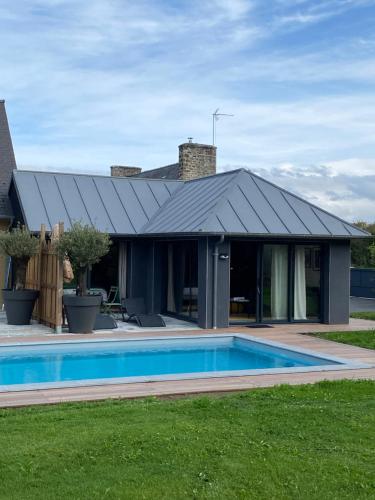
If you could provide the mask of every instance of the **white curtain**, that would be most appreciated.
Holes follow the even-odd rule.
[[[127,271],[127,242],[120,241],[119,245],[118,260],[118,275],[119,291],[120,295],[119,299],[126,298],[126,294],[127,290],[126,291]]]
[[[287,319],[288,315],[288,249],[287,245],[272,245],[271,277],[271,315],[273,320],[282,320]]]
[[[167,310],[171,312],[176,312],[175,297],[174,285],[173,258],[173,245],[168,243],[168,274],[167,297]]]
[[[305,248],[300,245],[296,245],[295,250],[295,266],[294,289],[294,320],[306,320],[306,284],[305,261]]]

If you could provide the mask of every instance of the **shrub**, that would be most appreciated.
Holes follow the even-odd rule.
[[[26,278],[27,266],[31,257],[38,253],[39,249],[39,242],[38,238],[34,236],[23,226],[18,225],[10,231],[0,231],[0,249],[1,253],[11,257],[15,272],[15,283],[14,288],[17,290],[22,290],[25,288]]]
[[[80,222],[75,222],[69,230],[62,234],[56,244],[57,251],[61,258],[68,257],[71,263],[77,279],[79,294],[83,295],[87,293],[87,272],[93,264],[98,263],[102,257],[108,253],[111,243],[109,235],[101,232],[93,227],[88,225],[84,225]]]

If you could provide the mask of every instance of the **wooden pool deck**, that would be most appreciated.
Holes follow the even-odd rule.
[[[254,329],[241,327],[214,330],[160,331],[156,332],[128,333],[103,332],[92,335],[39,335],[13,338],[9,336],[0,336],[0,343],[21,343],[86,339],[107,339],[112,338],[121,339],[168,336],[198,336],[204,334],[240,333],[278,342],[291,347],[301,348],[371,365],[371,368],[351,369],[346,370],[275,374],[218,378],[212,378],[155,382],[147,382],[123,384],[36,390],[29,391],[0,393],[0,407],[11,407],[44,404],[52,404],[71,401],[88,401],[118,398],[136,398],[150,396],[164,396],[236,391],[272,386],[280,384],[301,384],[312,383],[324,380],[359,379],[375,379],[375,350],[366,349],[337,343],[306,335],[306,333],[334,331],[347,331],[375,329],[375,321],[356,320],[347,325],[299,324],[275,326],[271,328],[258,328]]]

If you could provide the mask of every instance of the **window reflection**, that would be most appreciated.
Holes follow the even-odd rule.
[[[316,320],[320,318],[320,297],[321,293],[320,288],[321,264],[321,251],[320,246],[308,245],[296,245],[295,250],[294,285],[294,320]]]
[[[198,315],[198,245],[196,241],[168,242],[167,249],[167,260],[168,258],[167,269],[168,276],[167,283],[167,311],[175,314],[197,319]]]
[[[288,320],[288,245],[264,245],[263,256],[263,320]]]

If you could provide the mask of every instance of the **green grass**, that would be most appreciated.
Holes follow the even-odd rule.
[[[314,336],[325,339],[342,343],[371,349],[375,349],[375,330],[371,330],[369,331],[355,331],[333,332],[323,332],[315,333]]]
[[[225,499],[370,499],[375,497],[375,456],[373,446],[375,439],[375,383],[368,381],[322,382],[311,386],[283,386],[230,395],[168,400],[153,399],[71,404],[0,411],[0,499],[10,499],[186,499],[198,498]]]
[[[362,319],[371,320],[375,321],[375,311],[371,312],[354,312],[349,315],[353,318]]]

